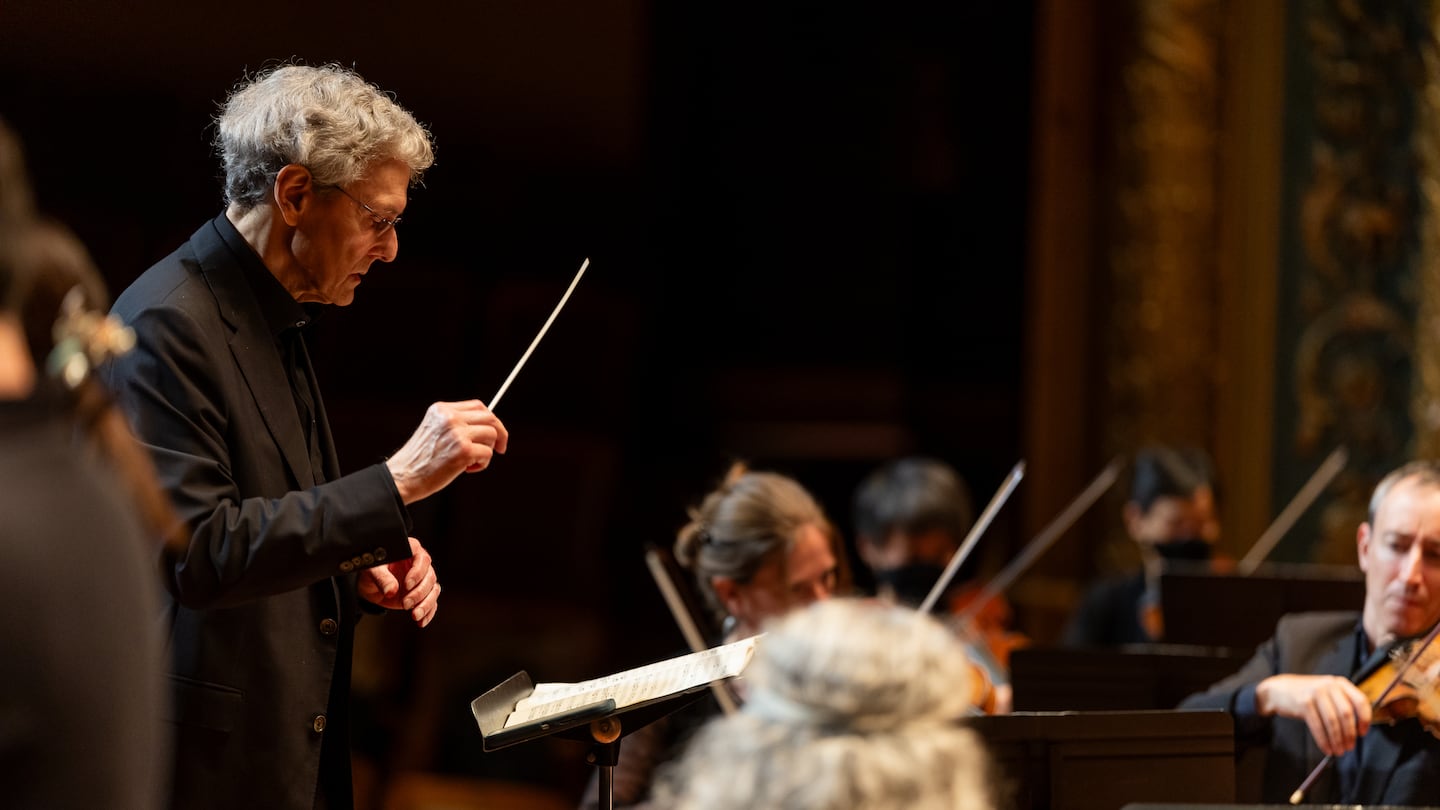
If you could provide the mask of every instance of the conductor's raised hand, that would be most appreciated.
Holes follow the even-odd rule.
[[[436,402],[429,407],[421,423],[409,440],[386,462],[404,503],[411,504],[441,490],[463,472],[478,472],[489,465],[495,453],[505,453],[508,434],[502,422],[479,399],[460,402]]]
[[[359,595],[371,602],[387,609],[408,611],[419,627],[425,627],[433,619],[438,607],[438,597],[441,590],[429,554],[415,537],[409,539],[411,554],[409,558],[361,570],[357,586]]]
[[[1372,710],[1368,698],[1350,681],[1342,677],[1326,675],[1286,675],[1270,676],[1256,685],[1256,704],[1260,715],[1289,717],[1304,721],[1320,750],[1328,756],[1338,756],[1355,747],[1356,740],[1367,732],[1372,718]]]

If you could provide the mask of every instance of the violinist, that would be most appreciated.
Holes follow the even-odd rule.
[[[1160,641],[1164,635],[1159,619],[1158,579],[1165,563],[1181,561],[1210,562],[1219,533],[1211,464],[1207,455],[1197,448],[1176,448],[1156,445],[1142,449],[1133,458],[1130,494],[1121,512],[1125,528],[1141,554],[1141,569],[1102,580],[1089,587],[1065,630],[1063,640],[1069,646],[1101,647]]]
[[[813,496],[794,479],[774,472],[753,471],[738,463],[731,468],[722,483],[689,512],[689,522],[679,530],[674,547],[675,558],[693,577],[693,584],[701,592],[720,629],[711,645],[735,641],[757,634],[766,621],[829,597],[844,585],[843,556],[835,528]],[[694,730],[722,709],[710,696],[627,736],[612,776],[615,806],[643,806],[648,800],[655,769],[675,756]],[[582,810],[599,805],[593,780],[580,806]],[[743,693],[731,696],[743,701]]]
[[[874,577],[878,598],[913,607],[920,605],[937,582],[975,519],[971,499],[965,483],[950,465],[933,458],[907,457],[877,468],[862,481],[854,496],[854,519],[857,553]],[[994,714],[1009,710],[1008,659],[1010,650],[1027,642],[1024,637],[1011,631],[1011,610],[1002,596],[990,600],[965,627],[949,623],[965,645],[970,658],[982,667],[994,693],[979,704]],[[974,575],[974,562],[966,562],[941,600],[949,617],[957,617],[981,589]]]
[[[1264,744],[1268,747],[1261,802],[1283,802],[1292,796],[1326,755],[1334,758],[1303,793],[1306,803],[1379,804],[1435,804],[1440,794],[1440,740],[1435,737],[1438,719],[1413,699],[1392,705],[1371,706],[1385,687],[1374,688],[1377,683],[1395,679],[1391,650],[1427,633],[1440,619],[1440,461],[1410,463],[1383,477],[1372,495],[1367,519],[1357,530],[1358,563],[1365,576],[1365,598],[1361,613],[1309,613],[1288,615],[1279,621],[1274,634],[1239,672],[1182,702],[1181,709],[1225,709],[1233,714],[1239,746]],[[1416,667],[1411,678],[1434,678],[1434,667]]]

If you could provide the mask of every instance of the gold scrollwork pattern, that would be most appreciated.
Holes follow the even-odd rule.
[[[1153,441],[1212,447],[1219,354],[1217,324],[1217,210],[1221,97],[1219,71],[1223,6],[1218,0],[1137,0],[1131,8],[1135,25],[1134,42],[1121,69],[1115,132],[1115,193],[1108,247],[1109,287],[1108,302],[1106,444],[1111,451],[1126,452]],[[1133,545],[1119,533],[1107,539],[1105,553],[1117,564],[1134,555]]]
[[[1109,260],[1111,279],[1107,442],[1113,450],[1129,450],[1146,441],[1168,441],[1210,446],[1218,357],[1217,340],[1216,205],[1218,176],[1220,3],[1215,0],[1141,0],[1135,7],[1137,27],[1134,55],[1121,70],[1121,117],[1117,131],[1117,197]]]
[[[1411,416],[1415,431],[1416,456],[1440,459],[1440,42],[1436,39],[1440,28],[1440,8],[1432,4],[1424,28],[1420,53],[1422,58],[1424,83],[1416,103],[1415,149],[1419,170],[1418,190],[1421,202],[1419,225],[1419,257],[1416,267],[1416,289],[1418,297],[1416,310],[1413,394]]]
[[[1339,444],[1348,448],[1351,461],[1320,507],[1319,534],[1310,558],[1326,563],[1354,560],[1354,528],[1364,517],[1369,490],[1382,473],[1407,455],[1411,431],[1409,415],[1422,416],[1435,406],[1423,393],[1437,391],[1417,365],[1419,386],[1409,384],[1417,345],[1412,317],[1417,280],[1421,291],[1421,325],[1435,316],[1425,314],[1423,298],[1438,294],[1426,279],[1409,274],[1417,220],[1413,189],[1417,151],[1411,145],[1412,133],[1434,129],[1415,106],[1418,67],[1412,41],[1421,28],[1414,4],[1326,0],[1304,4],[1303,39],[1311,84],[1313,134],[1297,212],[1302,259],[1297,269],[1296,306],[1299,334],[1294,344],[1296,417],[1288,451],[1297,464],[1315,463]],[[1418,151],[1423,159],[1427,148],[1420,138]]]

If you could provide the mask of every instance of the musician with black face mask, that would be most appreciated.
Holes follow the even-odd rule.
[[[1139,549],[1142,565],[1139,570],[1101,580],[1089,588],[1065,631],[1064,643],[1074,646],[1106,646],[1161,641],[1157,582],[1164,564],[1174,562],[1203,562],[1211,560],[1219,532],[1214,493],[1212,469],[1208,456],[1200,449],[1153,446],[1140,450],[1133,459],[1130,497],[1121,512],[1125,528]]]
[[[854,528],[858,553],[875,580],[876,597],[911,607],[920,605],[938,581],[975,520],[969,489],[953,468],[934,458],[910,457],[888,463],[872,472],[857,488],[854,499]],[[972,659],[983,666],[995,691],[994,710],[1001,713],[1009,707],[1008,650],[1026,640],[1011,631],[1011,611],[1003,596],[992,599],[966,627],[954,626]],[[975,581],[978,557],[972,557],[960,568],[939,604],[947,614],[959,614],[984,584]]]

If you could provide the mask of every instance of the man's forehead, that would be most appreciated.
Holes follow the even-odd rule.
[[[1375,517],[1376,530],[1382,532],[1391,530],[1400,531],[1414,531],[1415,525],[1422,522],[1434,524],[1436,529],[1440,530],[1440,489],[1440,483],[1413,477],[1396,482],[1378,506]]]
[[[1412,476],[1397,481],[1390,489],[1381,502],[1380,509],[1395,503],[1404,501],[1417,503],[1424,506],[1435,504],[1440,504],[1440,482],[1417,476]]]

